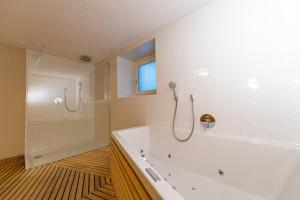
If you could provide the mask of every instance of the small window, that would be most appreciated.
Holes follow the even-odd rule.
[[[149,94],[156,93],[157,88],[156,69],[156,64],[155,60],[151,60],[151,61],[148,60],[147,62],[141,63],[137,65],[137,84],[138,94]]]

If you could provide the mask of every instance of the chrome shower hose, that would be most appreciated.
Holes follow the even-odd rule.
[[[192,95],[190,95],[191,104],[192,110],[192,120],[193,118],[192,128],[189,135],[187,135],[189,136],[183,139],[181,139],[176,135],[175,130],[175,123],[177,111],[178,103],[178,99],[176,95],[174,88],[173,90],[175,97],[175,109],[173,117],[173,122],[172,127],[173,135],[176,140],[180,142],[185,142],[189,140],[192,136],[194,131],[195,122],[194,105],[194,98],[196,98]]]

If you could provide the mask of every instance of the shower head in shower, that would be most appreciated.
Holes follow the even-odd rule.
[[[92,60],[93,59],[89,56],[85,55],[81,55],[80,58],[81,61],[85,63],[90,63]]]
[[[176,83],[172,81],[170,81],[169,84],[169,88],[173,90],[173,93],[175,101],[177,102],[178,98],[178,97],[175,90],[176,86]]]
[[[170,81],[169,84],[169,88],[174,89],[176,88],[176,83],[172,81]]]

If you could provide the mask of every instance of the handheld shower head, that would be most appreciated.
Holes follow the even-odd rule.
[[[176,88],[176,83],[172,81],[170,81],[169,84],[169,88],[174,89]]]
[[[169,84],[169,88],[173,90],[174,98],[177,103],[178,98],[175,90],[176,86],[176,83],[172,81],[170,81]]]

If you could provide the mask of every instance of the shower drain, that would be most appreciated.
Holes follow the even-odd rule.
[[[37,155],[32,158],[36,159],[42,158],[42,155]]]

